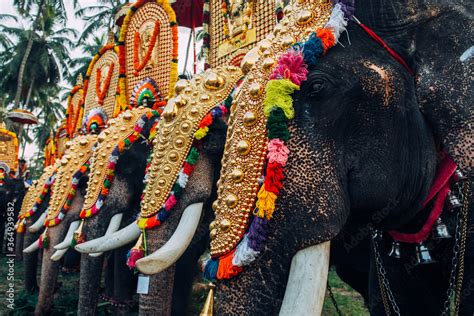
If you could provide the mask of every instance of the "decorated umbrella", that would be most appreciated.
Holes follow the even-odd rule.
[[[21,139],[21,135],[23,130],[23,125],[31,125],[38,124],[38,118],[31,112],[26,110],[20,109],[14,109],[7,114],[7,118],[18,125],[18,139]],[[25,148],[26,146],[26,142],[22,150],[22,158],[24,155]]]
[[[194,70],[194,73],[196,73],[196,47],[195,28],[202,26],[203,22],[203,10],[204,0],[176,0],[172,5],[177,17],[178,26],[190,28],[191,30],[187,46],[186,63],[184,69],[186,69],[186,67],[191,40],[193,39]]]

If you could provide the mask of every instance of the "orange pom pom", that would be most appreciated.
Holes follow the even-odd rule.
[[[316,31],[316,33],[317,37],[321,39],[321,40],[323,44],[324,52],[325,54],[327,50],[331,48],[335,45],[335,39],[333,34],[331,30],[326,28],[321,28]]]

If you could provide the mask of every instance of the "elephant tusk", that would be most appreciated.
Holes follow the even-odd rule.
[[[329,263],[330,241],[306,248],[297,252],[292,260],[288,282],[279,315],[321,315],[326,289],[327,279],[329,267]]]
[[[118,248],[132,242],[138,238],[141,232],[138,227],[136,222],[132,222],[131,224],[109,236],[105,236],[80,244],[75,246],[75,248],[78,252],[85,253],[94,253],[108,251]]]
[[[38,250],[39,248],[39,239],[38,239],[29,246],[23,250],[23,253],[32,253]]]
[[[48,211],[46,210],[47,211],[43,212],[36,222],[32,224],[32,225],[28,227],[28,231],[32,233],[35,233],[39,231],[43,226],[43,224],[46,218]]]
[[[65,248],[65,249],[56,250],[52,256],[51,255],[51,260],[54,261],[58,261],[64,256],[68,249],[69,248]],[[72,238],[71,239],[72,241]]]
[[[65,237],[63,241],[53,247],[54,249],[59,250],[68,249],[71,244],[71,242],[73,238],[74,231],[79,227],[80,223],[80,221],[73,221],[70,225],[67,232]]]
[[[105,234],[104,237],[109,236],[116,232],[120,227],[121,222],[123,217],[123,213],[120,213],[116,214],[112,217],[108,226]],[[102,255],[103,253],[104,252],[100,252],[96,253],[90,253],[89,256],[94,257],[98,257]]]
[[[191,242],[194,235],[199,224],[203,208],[203,203],[196,203],[186,207],[175,231],[169,240],[159,249],[150,255],[137,261],[136,264],[138,270],[143,273],[149,275],[160,273],[172,265],[181,257],[188,247]]]

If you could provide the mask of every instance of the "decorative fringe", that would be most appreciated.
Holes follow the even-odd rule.
[[[290,121],[294,116],[293,99],[291,95],[294,91],[299,90],[299,86],[287,79],[281,79],[279,80],[272,80],[268,81],[267,85],[265,90],[266,94],[264,102],[264,114],[268,117],[273,107],[278,107],[282,109],[286,116]]]
[[[256,251],[253,249],[249,247],[249,243],[248,236],[249,235],[245,234],[242,240],[237,247],[233,258],[232,263],[235,266],[242,267],[248,265],[256,259],[260,252]]]
[[[24,233],[26,230],[25,222],[25,218],[21,218],[18,223],[17,226],[16,232],[20,234]]]
[[[267,191],[265,188],[265,183],[260,189],[258,193],[258,200],[256,206],[256,214],[257,216],[262,218],[264,217],[270,220],[275,209],[275,202],[277,198],[277,196],[275,193]]]
[[[137,261],[145,256],[144,237],[145,232],[143,231],[140,235],[140,236],[135,245],[128,253],[127,256],[127,263],[126,261],[127,266],[131,269],[135,269],[136,267],[136,261]]]
[[[48,230],[47,226],[44,231],[41,235],[39,239],[38,240],[39,245],[38,243],[40,249],[47,249],[49,246]]]
[[[239,274],[243,269],[242,267],[234,266],[232,262],[234,255],[235,250],[223,256],[219,259],[219,266],[217,272],[217,278],[222,280],[223,279],[229,279]]]
[[[78,228],[74,233],[72,246],[74,246],[82,243],[85,242],[85,235],[83,232],[83,230],[84,220],[82,220],[79,227]]]

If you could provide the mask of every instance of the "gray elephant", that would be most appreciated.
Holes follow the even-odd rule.
[[[466,150],[472,142],[472,89],[444,89],[455,83],[462,87],[471,87],[468,70],[472,68],[472,59],[462,59],[472,43],[472,20],[460,6],[434,2],[414,3],[394,2],[388,7],[377,1],[365,1],[356,5],[359,19],[366,22],[384,37],[389,46],[395,47],[408,63],[404,66],[373,41],[364,30],[352,22],[348,26],[352,44],[348,48],[335,47],[308,69],[307,79],[293,96],[295,115],[288,128],[291,135],[287,143],[290,153],[285,168],[285,177],[271,221],[260,223],[254,219],[250,225],[264,226],[266,235],[260,235],[266,242],[253,262],[242,270],[240,266],[233,267],[233,258],[225,255],[236,243],[235,239],[226,239],[225,232],[230,231],[237,235],[247,227],[234,227],[239,221],[224,222],[227,208],[235,205],[236,199],[230,194],[228,186],[240,179],[240,174],[228,172],[233,162],[224,155],[216,213],[216,232],[212,233],[216,262],[222,270],[222,279],[240,273],[232,279],[220,281],[216,287],[217,313],[222,314],[259,314],[319,312],[324,294],[327,267],[328,241],[335,237],[351,214],[370,223],[377,212],[382,214],[375,224],[378,229],[386,231],[404,228],[417,215],[434,179],[438,156],[437,145],[442,143],[465,174],[472,174],[472,158]],[[286,10],[298,23],[283,20],[268,41],[284,46],[300,38],[296,31],[303,25],[311,25],[323,9],[311,10],[316,4],[302,1]],[[249,136],[242,133],[246,112],[241,109],[249,103],[247,94],[242,92],[237,100],[234,123],[229,129],[226,150],[247,154],[248,146],[241,141]],[[398,307],[404,313],[428,308],[439,313],[445,300],[432,301],[432,292],[419,292],[411,296],[395,288],[396,297],[403,298]],[[138,268],[147,274],[157,272],[173,263],[168,254],[178,250],[169,248],[137,262]],[[242,86],[250,91],[261,80],[263,71],[272,67],[276,60],[266,53],[255,65]],[[422,57],[416,82],[406,68],[414,68],[413,54]],[[172,216],[159,230],[168,236],[178,224]],[[449,32],[444,41],[436,42],[440,47],[427,46],[439,32]],[[463,36],[457,36],[450,20],[465,24]],[[171,282],[172,268],[151,278]],[[460,313],[472,313],[469,298],[464,297]],[[441,49],[444,44],[457,49],[457,54],[447,56]],[[317,269],[311,268],[311,258],[322,265]],[[191,178],[189,184],[209,182]],[[238,202],[245,190],[235,193]],[[379,313],[381,304],[377,304],[372,312]],[[163,240],[156,240],[152,247],[163,244]],[[265,52],[267,41],[258,48]],[[187,199],[186,194],[179,201],[196,202]],[[434,290],[444,294],[447,287]],[[200,177],[207,178],[207,173],[199,173]],[[405,28],[415,22],[416,28]],[[467,251],[466,260],[473,258]],[[178,205],[179,210],[190,205]],[[452,62],[446,63],[446,58],[452,58]],[[315,276],[321,282],[313,282]],[[470,276],[464,282],[469,284]]]

